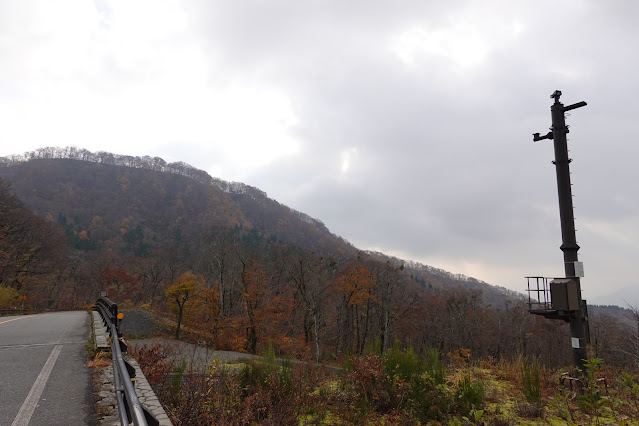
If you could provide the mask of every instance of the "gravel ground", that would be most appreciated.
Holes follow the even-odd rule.
[[[162,318],[148,311],[134,310],[124,311],[123,312],[124,317],[121,323],[121,327],[123,335],[126,339],[138,339],[171,335],[172,333],[170,327],[165,324]]]
[[[167,339],[157,338],[151,339],[139,339],[127,340],[131,348],[135,349],[145,345],[149,348],[159,344],[169,347],[171,350],[173,360],[179,363],[185,360],[187,364],[197,370],[207,370],[216,359],[224,363],[231,363],[234,361],[240,361],[250,359],[261,359],[261,357],[255,355],[237,352],[213,350],[208,348],[190,343]]]
[[[145,345],[150,348],[158,344],[165,345],[171,349],[173,360],[179,363],[184,360],[195,369],[208,369],[210,364],[216,359],[225,363],[250,359],[259,359],[259,356],[244,353],[213,350],[200,345],[174,340],[168,337],[174,333],[166,323],[165,319],[147,311],[135,310],[123,311],[124,317],[121,324],[123,336],[129,345],[131,349]]]

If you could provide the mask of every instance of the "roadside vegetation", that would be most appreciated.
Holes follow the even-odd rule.
[[[161,348],[144,349],[137,355],[176,424],[258,424],[498,424],[543,423],[574,424],[637,423],[639,404],[639,308],[589,309],[592,357],[581,385],[562,375],[572,360],[568,325],[529,314],[525,299],[519,294],[431,267],[360,250],[329,232],[322,223],[272,200],[256,188],[221,182],[183,163],[167,164],[160,158],[116,156],[71,148],[65,150],[45,149],[20,157],[0,159],[0,170],[9,178],[0,180],[0,309],[40,312],[87,308],[103,291],[121,307],[144,308],[172,322],[174,339],[201,343],[208,348],[266,356],[262,361],[213,363],[206,372],[176,361]],[[140,330],[126,337],[153,335],[153,331]]]
[[[468,351],[455,354],[452,365],[433,348],[419,354],[395,345],[383,352],[373,344],[364,355],[345,356],[338,367],[319,364],[309,361],[278,360],[271,345],[261,360],[211,363],[206,371],[196,370],[185,361],[172,361],[180,358],[168,348],[161,345],[139,348],[135,356],[175,425],[236,424],[307,425],[381,425],[400,424],[491,425],[548,424],[567,425],[639,424],[639,376],[603,365],[600,359],[589,359],[583,381],[570,381],[564,370],[554,370],[540,365],[537,359],[518,358],[510,361],[490,359],[474,360]]]

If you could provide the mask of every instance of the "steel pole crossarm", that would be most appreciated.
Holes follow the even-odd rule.
[[[583,101],[567,106],[563,107],[563,111],[566,112],[575,109],[585,106],[587,106],[587,103],[584,101]]]

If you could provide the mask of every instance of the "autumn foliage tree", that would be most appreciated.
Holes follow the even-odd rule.
[[[278,326],[280,322],[285,316],[290,317],[291,304],[289,302],[288,292],[289,288],[284,282],[284,266],[275,261],[279,247],[272,241],[257,233],[250,231],[239,241],[243,244],[235,246],[235,252],[238,262],[237,267],[238,277],[241,284],[241,305],[245,316],[245,320],[242,325],[246,331],[246,350],[251,353],[256,353],[259,345],[267,334],[272,341],[281,341],[284,334]]]
[[[411,311],[416,309],[415,298],[411,291],[409,283],[404,273],[404,265],[394,265],[388,261],[383,264],[378,263],[372,268],[375,278],[375,288],[374,293],[378,302],[376,306],[376,317],[377,335],[379,336],[381,353],[384,353],[391,346],[391,336],[396,329],[395,324],[400,318],[404,317]]]
[[[167,305],[170,310],[175,313],[177,322],[176,329],[176,339],[179,339],[181,326],[186,312],[188,312],[187,303],[194,301],[198,294],[199,290],[203,289],[204,285],[204,280],[202,276],[191,273],[184,273],[170,286],[166,289],[165,294],[167,301]]]
[[[294,285],[294,299],[298,302],[305,343],[309,344],[312,342],[315,361],[319,362],[322,352],[323,338],[326,332],[326,319],[328,315],[328,307],[331,301],[331,295],[332,273],[335,269],[335,263],[313,253],[306,252],[298,248],[289,246],[287,267],[288,277]]]
[[[265,319],[265,302],[266,304],[265,296],[267,281],[265,274],[256,263],[251,263],[243,268],[241,279],[243,286],[243,297],[245,304],[247,324],[246,327],[247,349],[250,353],[255,353],[257,348],[258,338],[258,328]]]
[[[10,309],[15,308],[18,306],[20,299],[20,295],[17,290],[11,287],[0,285],[0,309]]]
[[[349,351],[354,351],[359,354],[363,353],[366,343],[368,335],[371,305],[378,302],[376,297],[373,294],[373,289],[375,282],[373,275],[364,265],[357,263],[346,268],[337,280],[335,289],[337,293],[341,295],[341,300],[339,320],[342,326],[340,331],[344,332],[340,339],[344,348]]]
[[[117,300],[128,299],[130,300],[136,296],[137,286],[137,282],[136,278],[129,274],[124,268],[110,265],[104,268],[99,279],[102,290],[110,290],[114,293],[113,297]]]

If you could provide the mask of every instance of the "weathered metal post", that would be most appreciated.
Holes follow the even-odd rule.
[[[563,252],[566,279],[557,279],[551,282],[550,289],[552,304],[552,311],[548,311],[542,315],[552,318],[562,319],[570,323],[571,337],[573,352],[574,365],[584,372],[584,362],[587,358],[587,344],[590,342],[586,301],[581,297],[580,277],[583,277],[583,266],[578,260],[578,253],[579,247],[576,241],[569,165],[571,160],[568,156],[567,139],[566,135],[569,131],[568,127],[565,122],[565,112],[588,105],[583,101],[565,107],[559,100],[562,93],[558,89],[551,96],[554,100],[551,110],[552,122],[551,131],[543,137],[535,132],[533,140],[553,139],[554,143],[556,173],[562,238],[562,243],[560,247]]]

